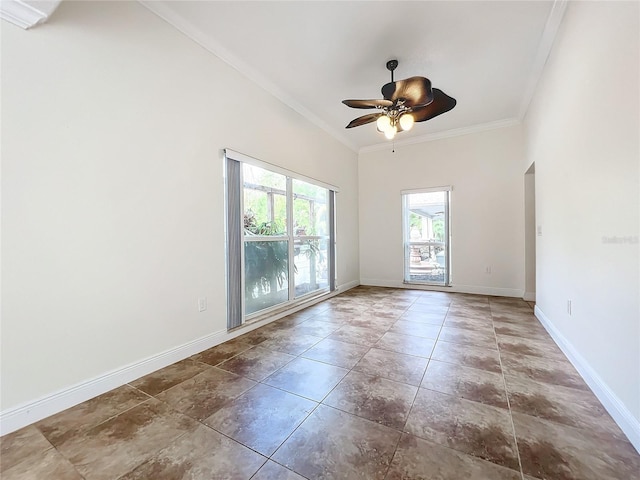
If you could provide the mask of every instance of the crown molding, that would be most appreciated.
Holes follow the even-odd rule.
[[[389,142],[360,147],[349,137],[321,119],[256,70],[231,53],[212,38],[176,13],[163,2],[147,0],[137,0],[140,4],[210,52],[321,129],[347,147],[358,154],[387,149]],[[548,17],[544,28],[526,88],[516,117],[502,120],[408,138],[402,141],[395,141],[395,146],[403,146],[512,126],[521,123],[525,116],[549,56],[569,0],[555,0]]]
[[[30,2],[19,0],[2,0],[0,3],[0,18],[16,25],[24,29],[28,29],[38,24],[45,22],[62,1],[60,0],[46,0],[37,2],[37,7],[29,4]]]
[[[140,4],[158,16],[195,42],[239,72],[321,129],[354,152],[358,152],[358,146],[348,137],[328,124],[302,105],[276,85],[268,80],[264,76],[224,48],[216,41],[172,10],[162,2],[158,2],[146,0],[138,0]]]
[[[513,126],[521,124],[520,118],[510,118],[501,120],[454,129],[417,136],[412,137],[399,141],[395,141],[394,146],[397,147],[423,143],[431,141],[454,137],[476,133],[491,130]],[[372,145],[361,148],[358,153],[360,154],[389,149],[391,142],[387,142]]]
[[[544,70],[547,61],[552,49],[565,12],[568,4],[568,0],[555,0],[546,22],[529,78],[522,100],[519,111],[519,117],[522,121],[526,114]]]

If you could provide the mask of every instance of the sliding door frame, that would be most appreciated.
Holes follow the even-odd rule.
[[[336,290],[336,267],[335,198],[339,188],[332,185],[297,173],[225,148],[224,155],[226,221],[225,222],[227,260],[226,265],[227,291],[227,329],[236,328],[246,323],[263,319],[268,316],[297,306],[317,297],[326,295]],[[327,244],[329,257],[327,266],[328,286],[305,294],[295,298],[295,239],[305,239],[306,236],[296,236],[294,231],[293,186],[293,179],[302,181],[328,190],[327,206],[328,210],[327,221],[329,229]],[[246,315],[245,283],[245,243],[255,241],[288,241],[288,300]],[[244,212],[244,188],[243,167],[244,163],[286,176],[286,235],[270,236],[248,236],[244,234],[243,216]],[[234,198],[235,206],[231,204],[230,196],[232,189],[229,182],[236,182],[236,178],[230,178],[229,162],[238,162],[239,168],[239,198]],[[240,241],[240,262],[239,269],[240,279],[237,278],[237,246],[232,244]],[[235,208],[239,208],[239,223],[236,214],[231,214]],[[238,320],[238,309],[241,318]]]

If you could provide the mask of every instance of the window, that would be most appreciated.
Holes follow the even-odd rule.
[[[451,187],[440,187],[438,188],[406,191],[402,192],[403,216],[404,270],[404,283],[410,283],[448,286],[451,280],[450,265],[450,195]]]
[[[237,327],[245,321],[295,304],[335,289],[335,245],[334,222],[335,188],[231,151],[226,151],[228,286],[228,328]]]

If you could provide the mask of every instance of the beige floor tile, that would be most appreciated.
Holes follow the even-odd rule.
[[[512,411],[538,417],[549,421],[583,429],[589,432],[589,435],[600,436],[604,442],[610,439],[626,440],[625,436],[592,392],[556,385],[550,385],[533,381],[525,377],[511,377],[507,375],[506,380],[508,395]]]
[[[299,355],[319,342],[324,338],[311,335],[297,333],[294,331],[286,330],[275,333],[270,338],[259,344],[260,347],[279,352],[285,353],[291,355]]]
[[[445,447],[408,434],[403,434],[386,479],[388,480],[522,480],[519,472],[499,466],[476,457],[459,452],[450,448]]]
[[[190,359],[186,359],[159,370],[130,383],[130,385],[152,396],[157,394],[192,377],[205,370],[208,366],[194,361]]]
[[[446,342],[438,340],[433,352],[431,358],[440,361],[458,364],[478,369],[485,370],[497,373],[501,373],[500,356],[497,350],[489,348],[484,348],[468,345]]]
[[[36,423],[37,427],[53,445],[57,445],[107,420],[112,417],[148,400],[148,395],[128,385],[124,385],[55,415]]]
[[[294,356],[264,348],[260,346],[255,347],[240,354],[233,358],[218,365],[219,368],[256,381],[262,380],[295,358]]]
[[[428,359],[421,357],[406,355],[395,352],[373,348],[355,365],[354,370],[371,375],[377,375],[398,382],[416,386],[420,384],[428,363]]]
[[[180,437],[137,468],[120,478],[119,480],[209,480],[214,479],[237,480],[247,480],[266,462],[267,458],[243,446],[210,428],[199,424],[193,429]]]
[[[427,338],[435,340],[437,339],[441,329],[441,326],[407,321],[402,320],[398,320],[390,327],[389,332],[393,333],[413,336]]]
[[[330,335],[328,338],[335,340],[353,344],[367,346],[371,347],[380,339],[385,332],[386,331],[378,328],[372,328],[357,326],[346,325]]]
[[[197,423],[188,417],[174,411],[158,400],[151,399],[77,436],[67,439],[56,448],[66,457],[87,480],[105,480],[117,478],[143,463],[159,450],[194,427]]]
[[[320,405],[314,412],[275,453],[273,459],[279,463],[309,479],[330,478],[380,480],[384,479],[400,436],[398,431],[326,406]]]
[[[430,357],[436,342],[432,339],[408,335],[400,334],[392,332],[386,332],[374,346],[378,349],[387,350],[395,352],[427,358]]]
[[[402,430],[418,389],[417,387],[388,380],[381,377],[366,375],[352,370],[323,401],[324,404],[395,429]]]
[[[260,384],[250,390],[221,408],[203,423],[226,435],[240,443],[266,456],[270,456],[312,411],[318,403],[312,401],[269,386]]]
[[[438,339],[447,342],[469,345],[485,348],[497,349],[496,338],[494,332],[471,330],[468,329],[449,326],[445,320],[445,324],[442,328]]]
[[[303,477],[273,461],[269,460],[250,480],[307,480]]]
[[[19,463],[10,468],[2,471],[2,480],[38,480],[42,479],[69,480],[83,480],[83,478],[68,460],[63,456],[54,448],[51,448],[37,455],[30,456],[29,459]]]
[[[524,473],[538,479],[547,479],[580,480],[621,479],[630,480],[638,477],[640,470],[640,457],[628,441],[613,441],[603,442],[600,438],[592,436],[586,431],[550,422],[523,414],[513,413],[513,420]]]
[[[319,402],[340,382],[349,371],[343,368],[312,360],[305,358],[296,358],[286,365],[265,379],[264,378],[263,383],[300,396]]]
[[[254,386],[256,382],[218,368],[213,367],[159,394],[156,398],[167,403],[174,409],[199,421],[203,420],[211,415],[229,401],[237,397]]]
[[[3,472],[20,463],[26,461],[32,461],[31,458],[41,458],[44,453],[54,447],[35,426],[31,425],[14,432],[1,437],[0,440],[0,472]]]
[[[508,352],[502,352],[500,356],[505,375],[528,378],[535,381],[555,385],[559,385],[582,390],[589,391],[589,388],[569,361],[565,359],[554,358],[550,359],[536,356],[520,355]]]
[[[518,456],[509,412],[506,410],[462,399],[437,392],[420,388],[405,427],[406,432],[425,439],[515,470],[519,469]]]
[[[330,339],[324,339],[303,353],[302,357],[326,363],[349,369],[354,367],[369,349],[369,347],[342,342]]]
[[[456,364],[431,360],[421,383],[421,387],[493,406],[508,409],[508,403],[502,374],[471,368]]]
[[[398,320],[401,320],[419,323],[423,323],[435,325],[440,326],[444,323],[446,314],[444,313],[427,313],[419,311],[408,311],[398,318]]]
[[[227,342],[204,351],[191,357],[192,360],[205,363],[214,366],[234,356],[247,350],[252,347],[251,343],[242,341],[235,338],[234,340]]]

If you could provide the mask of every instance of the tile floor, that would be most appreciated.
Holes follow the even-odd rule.
[[[0,439],[2,479],[153,479],[256,479],[358,479],[593,480],[640,478],[640,457],[533,315],[531,305],[518,299],[366,287],[359,287],[142,378]]]

